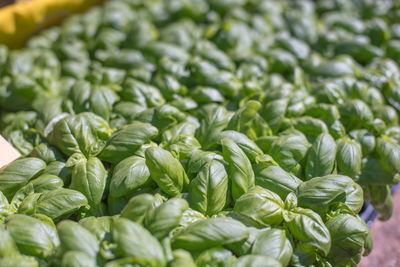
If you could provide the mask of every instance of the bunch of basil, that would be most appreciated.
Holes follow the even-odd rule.
[[[0,173],[0,266],[236,266],[354,266],[372,250],[372,239],[368,228],[358,215],[365,200],[370,201],[384,221],[393,213],[390,186],[400,181],[400,128],[398,118],[400,106],[400,5],[394,1],[351,0],[301,1],[244,0],[114,0],[81,15],[69,17],[61,26],[48,29],[31,38],[24,49],[13,52],[0,45],[0,132],[23,156]]]

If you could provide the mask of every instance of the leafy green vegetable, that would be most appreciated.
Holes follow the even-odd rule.
[[[307,209],[299,208],[294,208],[285,218],[285,224],[288,229],[293,237],[305,243],[313,246],[319,250],[325,255],[329,253],[331,245],[331,237],[329,231],[319,215],[311,210]]]
[[[284,203],[278,195],[273,192],[263,188],[256,186],[238,199],[237,200],[234,207],[234,211],[240,214],[250,218],[258,223],[265,226],[268,225],[278,225],[282,222],[283,218],[283,213]]]
[[[21,153],[22,157],[0,171],[0,266],[278,266],[355,266],[372,248],[371,234],[358,216],[365,200],[372,204],[382,221],[389,219],[393,211],[391,187],[400,181],[400,89],[400,6],[394,1],[349,0],[345,1],[194,0],[111,0],[80,14],[68,16],[62,24],[37,32],[20,50],[11,50],[0,44],[0,134]]]
[[[248,255],[238,258],[238,259],[233,265],[233,266],[238,267],[253,267],[257,266],[264,267],[269,267],[276,266],[278,267],[283,266],[280,262],[272,258],[267,256],[257,255]]]
[[[10,235],[14,240],[19,251],[24,254],[37,257],[42,259],[46,259],[54,254],[56,249],[60,243],[55,226],[47,217],[40,217],[36,218],[20,214],[16,214],[8,217],[6,221],[6,228]]]
[[[81,153],[87,156],[94,156],[100,153],[111,134],[111,130],[107,122],[93,113],[86,112],[75,115],[71,115],[61,118],[57,121],[54,121],[54,125],[48,124],[54,127],[49,133],[48,138],[49,142],[59,148],[65,155],[71,155],[74,153]]]
[[[181,199],[172,199],[163,203],[159,206],[153,209],[148,210],[144,219],[143,223],[146,228],[156,237],[160,239],[168,235],[174,228],[178,226],[182,217],[184,211],[188,208],[188,204],[185,200]]]
[[[223,209],[226,203],[227,196],[228,190],[228,175],[223,164],[220,162],[215,160],[211,160],[202,167],[199,172],[197,176],[190,182],[189,187],[189,194],[191,205],[194,209],[199,211],[206,215],[213,215],[217,213]]]
[[[29,182],[29,180],[33,178],[37,175],[41,173],[46,167],[45,162],[39,159],[35,158],[23,158],[15,161],[8,166],[6,168],[0,175],[0,189],[3,194],[9,199],[13,197],[17,190]]]
[[[245,154],[235,142],[229,139],[222,139],[221,141],[224,158],[229,164],[230,169],[229,176],[231,180],[232,184],[232,196],[235,200],[245,193],[254,186],[255,182],[254,173],[251,164],[249,160]]]
[[[70,188],[78,191],[85,195],[87,199],[90,206],[94,208],[99,206],[102,199],[104,190],[105,190],[107,177],[107,172],[104,167],[101,161],[97,157],[93,157],[86,160],[84,160],[75,165],[72,172],[71,183]]]
[[[195,261],[198,267],[199,266],[208,266],[212,265],[216,266],[223,265],[229,265],[234,259],[232,252],[222,247],[215,247],[206,250],[200,253],[197,257]]]
[[[153,266],[163,266],[165,262],[164,254],[161,246],[157,239],[151,235],[151,233],[141,226],[135,223],[123,218],[119,218],[114,220],[112,233],[113,239],[117,246],[117,253],[124,257],[134,257],[140,260],[144,260],[148,261]]]
[[[77,191],[63,188],[59,188],[45,193],[41,195],[37,202],[36,211],[37,213],[46,215],[54,220],[58,220],[62,218],[67,217],[81,208],[85,207],[88,203],[87,199],[84,195]]]
[[[320,134],[317,138],[311,147],[308,155],[305,170],[305,175],[308,180],[314,177],[322,176],[327,175],[332,173],[335,162],[336,152],[336,145],[333,138],[328,134]]]
[[[115,167],[112,174],[110,184],[110,195],[116,197],[127,195],[132,192],[142,187],[145,187],[151,184],[150,173],[144,158],[136,156],[131,156],[119,162]]]
[[[181,192],[184,186],[188,185],[188,178],[182,166],[178,160],[169,152],[160,148],[148,148],[146,151],[146,164],[150,172],[150,176],[165,193],[171,196],[175,196]]]
[[[252,254],[268,256],[277,260],[284,266],[288,265],[293,252],[293,249],[290,241],[286,238],[286,234],[284,230],[278,229],[268,229],[264,230],[258,234],[252,248]]]
[[[158,130],[150,124],[138,122],[133,123],[127,126],[110,137],[105,147],[99,156],[103,160],[114,163],[120,161],[126,157],[129,156],[143,144],[146,143],[153,138],[158,135]]]
[[[248,237],[249,233],[246,227],[241,223],[235,220],[228,218],[209,218],[211,219],[202,220],[195,222],[176,234],[173,238],[172,245],[175,248],[184,248],[188,250],[202,250],[213,247],[232,243],[244,240]]]
[[[95,257],[99,251],[99,245],[97,240],[95,236],[89,231],[79,224],[75,222],[67,220],[64,220],[57,225],[57,229],[60,239],[61,243],[61,247],[64,252],[73,251],[82,252],[91,257]]]
[[[363,205],[362,197],[363,193],[361,186],[357,184],[349,177],[340,175],[327,175],[329,176],[317,177],[298,185],[297,192],[298,204],[302,207],[311,209],[323,216],[330,208],[329,206],[336,202],[341,202],[347,205],[353,212],[358,213],[361,209]]]
[[[368,255],[372,248],[371,239],[372,238],[369,229],[363,221],[359,217],[348,214],[340,214],[333,217],[326,222],[326,225],[330,232],[332,237],[332,246],[328,256],[333,264],[338,263],[338,259],[340,258],[340,264],[345,261],[352,262],[352,258],[356,258],[361,256],[365,248],[365,255]]]
[[[346,139],[340,139],[337,144],[337,162],[338,168],[340,172],[347,176],[357,178],[361,170],[361,165],[362,155],[361,146],[355,141],[350,140]]]

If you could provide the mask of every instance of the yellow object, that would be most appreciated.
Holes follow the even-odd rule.
[[[49,26],[57,23],[70,14],[82,12],[94,5],[103,1],[99,0],[41,0],[21,1],[21,0],[14,4],[0,9],[0,44],[4,44],[11,48],[17,48],[23,46],[26,40],[40,30]]]

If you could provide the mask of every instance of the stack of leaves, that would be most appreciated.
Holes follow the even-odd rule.
[[[372,239],[368,228],[358,215],[365,200],[371,202],[384,221],[393,213],[390,187],[400,180],[400,128],[398,118],[400,106],[400,5],[395,1],[352,0],[300,1],[247,0],[113,0],[82,15],[70,17],[60,26],[46,30],[33,37],[21,51],[9,51],[5,46],[0,46],[0,133],[24,155],[0,173],[0,266],[104,266],[108,267],[129,266],[224,266],[247,267],[288,266],[356,266],[362,255],[372,251]]]

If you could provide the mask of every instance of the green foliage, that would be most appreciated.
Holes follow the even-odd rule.
[[[0,172],[0,266],[174,266],[355,266],[372,248],[372,239],[368,229],[358,216],[364,201],[370,202],[383,220],[389,219],[394,208],[389,186],[400,182],[400,67],[399,5],[392,1],[383,4],[370,0],[329,1],[208,0],[111,0],[82,14],[69,17],[59,26],[44,30],[31,38],[23,49],[14,52],[0,44],[0,132],[23,156]]]

